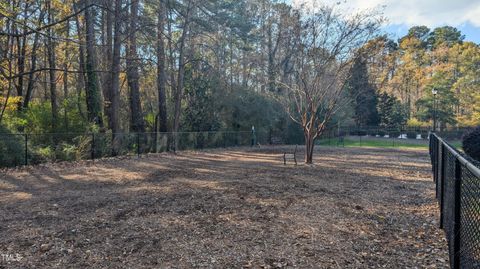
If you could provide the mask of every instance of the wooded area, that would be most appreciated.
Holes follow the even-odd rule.
[[[307,163],[311,158],[315,139],[331,125],[379,126],[390,128],[429,126],[436,110],[439,128],[480,124],[480,49],[478,44],[463,41],[464,37],[457,29],[447,26],[431,30],[424,26],[412,27],[408,34],[397,41],[390,39],[379,30],[383,19],[380,13],[374,11],[342,14],[336,6],[320,6],[314,10],[295,8],[287,4],[269,0],[220,1],[216,0],[117,0],[113,1],[71,0],[24,1],[8,0],[0,3],[0,132],[23,133],[74,133],[97,132],[116,134],[126,132],[228,131],[249,130],[253,125],[264,130],[277,131],[289,136],[298,136],[307,144]],[[436,104],[432,95],[432,88],[438,91]]]
[[[386,268],[444,268],[450,263],[478,268],[480,252],[474,247],[480,237],[478,226],[480,208],[478,167],[463,152],[480,161],[480,126],[480,104],[480,44],[469,42],[457,27],[412,26],[406,35],[394,38],[384,30],[391,26],[381,9],[349,10],[347,1],[336,2],[285,0],[0,0],[0,216],[0,268],[11,265],[16,267],[143,268]],[[479,10],[467,15],[458,15],[466,25]],[[471,7],[464,3],[454,4],[457,13]],[[415,17],[426,10],[414,2]],[[439,1],[450,17],[450,3]],[[454,149],[452,145],[462,145],[463,153]],[[444,25],[445,18],[429,25]],[[301,153],[306,164],[296,163]],[[446,227],[446,238],[437,227]],[[402,20],[401,25],[410,25],[411,19]],[[398,14],[406,8],[393,7]],[[426,153],[428,141],[431,159]]]

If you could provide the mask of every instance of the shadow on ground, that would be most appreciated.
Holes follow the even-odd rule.
[[[283,165],[282,153],[286,147],[264,147],[251,149],[208,150],[200,152],[183,152],[177,155],[166,154],[152,155],[140,158],[117,158],[88,162],[53,164],[5,171],[0,177],[0,254],[21,254],[21,261],[0,262],[0,266],[48,268],[83,267],[106,268],[189,268],[193,267],[218,268],[282,268],[286,267],[315,268],[447,268],[447,249],[441,232],[437,228],[437,208],[434,201],[434,189],[426,151],[412,150],[358,148],[317,148],[314,165]]]

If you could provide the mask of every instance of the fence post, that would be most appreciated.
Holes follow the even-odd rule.
[[[95,158],[95,133],[92,133],[92,137],[91,152],[91,159],[94,160]]]
[[[460,269],[460,263],[461,256],[460,252],[461,248],[461,199],[462,167],[460,161],[456,157],[455,164],[455,173],[454,196],[454,221],[453,234],[454,238],[453,243],[453,269]]]
[[[439,179],[439,172],[441,168],[440,165],[441,158],[440,149],[441,149],[440,144],[440,140],[436,140],[435,147],[435,161],[436,167],[435,165],[434,180],[436,187],[435,191],[436,198],[439,198],[439,192],[438,194],[439,187],[438,189]]]
[[[29,134],[25,133],[25,164],[27,167],[28,163],[28,135]]]
[[[175,132],[174,135],[175,139],[174,142],[175,140],[174,147],[174,153],[176,154],[178,147],[179,149],[180,139],[180,135],[179,137],[180,133],[179,132]]]
[[[438,162],[438,139],[437,137],[433,135],[434,143],[433,141],[434,148],[433,146],[434,156],[433,160],[434,162],[434,168],[433,179],[435,183],[437,182],[437,178]]]
[[[140,148],[140,134],[141,133],[137,132],[137,138],[136,136],[137,140],[137,157],[140,158],[141,149]]]
[[[443,220],[444,204],[444,187],[446,168],[445,170],[446,164],[445,166],[446,160],[446,156],[445,152],[446,148],[444,144],[442,142],[441,149],[441,165],[440,182],[436,183],[441,185],[439,185],[440,190],[439,197],[438,196],[440,203],[440,219],[439,226],[442,230],[444,226]]]
[[[435,181],[437,185],[438,183],[438,171],[440,167],[440,141],[437,137],[435,145]]]
[[[198,148],[198,137],[197,137],[199,132],[195,132],[193,133],[194,137],[193,141],[194,143],[194,150],[197,150]]]

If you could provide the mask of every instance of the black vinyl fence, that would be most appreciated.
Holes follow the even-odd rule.
[[[432,133],[430,136],[430,153],[436,187],[436,194],[440,207],[440,228],[444,229],[448,243],[451,268],[480,268],[480,167],[479,163],[464,155],[446,142],[436,134]]]

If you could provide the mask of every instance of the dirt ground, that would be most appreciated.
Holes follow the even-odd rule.
[[[282,147],[268,148],[235,149],[151,155],[140,158],[130,157],[73,163],[63,163],[1,171],[0,182],[0,268],[301,268],[447,268],[448,259],[446,243],[442,231],[438,229],[438,211],[434,197],[434,187],[426,151],[420,150],[357,148],[317,148],[314,165],[283,165]]]

